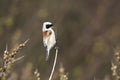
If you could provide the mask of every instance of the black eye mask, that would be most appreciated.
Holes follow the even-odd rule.
[[[52,24],[47,24],[46,27],[47,29],[53,26]]]

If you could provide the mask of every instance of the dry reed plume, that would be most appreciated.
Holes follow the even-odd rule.
[[[61,65],[59,70],[60,80],[68,80],[67,73],[66,75],[65,70],[63,66]]]
[[[115,49],[114,55],[113,58],[111,70],[112,70],[112,75],[114,76],[115,80],[120,80],[120,66],[119,68],[120,64],[120,49]]]
[[[4,51],[3,62],[4,60],[3,65],[0,69],[0,80],[6,80],[8,76],[10,73],[11,68],[13,64],[14,63],[19,60],[23,58],[25,56],[22,56],[18,58],[16,58],[17,53],[24,47],[26,46],[26,44],[29,40],[29,39],[24,42],[25,43],[20,44],[18,44],[20,45],[11,51],[8,51],[7,47],[6,45],[6,50]]]
[[[36,78],[36,80],[40,80],[40,72],[39,74],[38,70],[37,68],[34,72],[34,74]]]

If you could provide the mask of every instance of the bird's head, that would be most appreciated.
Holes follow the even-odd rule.
[[[51,29],[53,26],[54,25],[50,22],[44,22],[43,25],[43,31]]]

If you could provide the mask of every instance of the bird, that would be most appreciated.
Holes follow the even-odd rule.
[[[51,49],[55,46],[56,42],[55,33],[53,29],[53,24],[50,22],[44,22],[43,25],[42,29],[43,33],[43,43],[45,48],[46,46],[46,61],[48,61],[50,52]]]

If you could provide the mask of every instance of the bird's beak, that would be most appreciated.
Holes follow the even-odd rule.
[[[53,24],[49,25],[52,26],[53,26]]]

